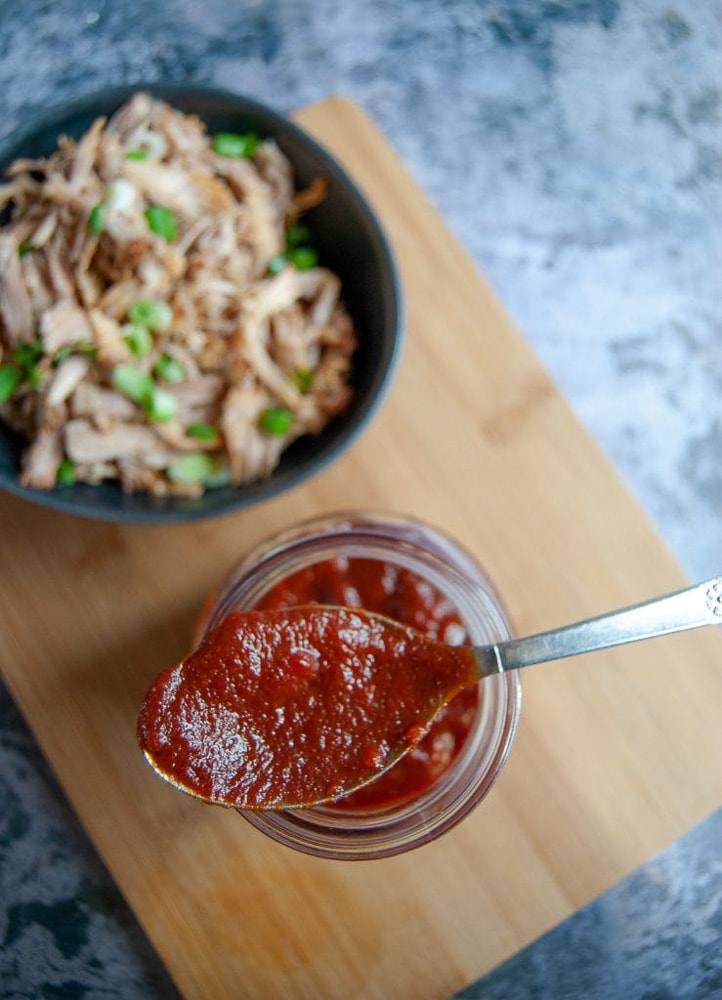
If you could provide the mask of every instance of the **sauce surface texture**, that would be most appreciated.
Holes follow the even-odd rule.
[[[310,595],[291,577],[266,597],[263,607],[246,613],[232,612],[185,661],[161,674],[147,695],[138,722],[138,742],[155,768],[173,784],[210,802],[241,808],[276,808],[334,799],[345,789],[372,779],[401,753],[420,742],[426,730],[418,724],[446,700],[450,692],[471,682],[474,662],[467,648],[437,650],[414,629],[384,625],[353,610],[313,606],[283,606],[283,601],[309,600]],[[403,581],[410,593],[398,598],[417,627],[419,615],[428,617],[426,631],[446,639],[450,625],[460,628],[453,609],[416,578]],[[326,568],[339,576],[345,601],[370,605],[370,592],[360,594],[347,565],[335,561]],[[376,578],[382,591],[398,591],[398,570],[377,563]],[[340,600],[341,593],[330,594],[316,586],[325,574],[317,572],[310,583],[317,601]],[[415,791],[392,785],[386,799]],[[385,775],[349,797],[361,796],[385,779]],[[357,560],[366,575],[373,572],[369,560]],[[434,779],[425,769],[425,782]],[[402,765],[403,757],[388,773]]]
[[[410,570],[381,560],[341,557],[316,563],[287,577],[264,595],[256,608],[283,609],[291,606],[315,603],[363,608],[410,626],[434,640],[458,645],[469,641],[465,628],[456,608],[434,585]],[[478,712],[480,691],[479,685],[465,688],[442,708],[421,740],[390,768],[369,784],[338,799],[333,807],[347,809],[376,809],[405,802],[421,794],[439,779],[455,761],[466,742]]]

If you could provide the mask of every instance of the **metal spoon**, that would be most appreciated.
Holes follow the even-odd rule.
[[[722,577],[668,595],[544,633],[483,646],[450,646],[438,643],[399,623],[362,610],[314,605],[269,612],[232,612],[185,661],[160,676],[146,698],[139,719],[138,738],[149,762],[162,777],[184,790],[209,802],[244,809],[272,809],[312,805],[342,796],[378,777],[418,742],[439,710],[464,687],[487,677],[533,664],[722,622]]]
[[[473,649],[477,664],[480,678],[518,668],[708,625],[722,624],[722,576],[700,584],[587,620],[529,636]]]

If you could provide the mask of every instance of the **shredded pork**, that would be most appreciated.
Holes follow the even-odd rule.
[[[336,274],[316,264],[313,249],[290,240],[302,213],[325,196],[322,181],[297,193],[290,164],[274,142],[250,137],[250,149],[241,156],[224,154],[198,119],[138,93],[108,120],[98,119],[78,142],[64,136],[49,159],[13,163],[0,190],[0,204],[8,221],[0,229],[0,417],[28,439],[20,479],[27,486],[50,490],[59,482],[117,479],[123,491],[196,496],[217,483],[241,484],[271,475],[286,447],[301,434],[316,434],[349,405],[351,360],[357,341]]]

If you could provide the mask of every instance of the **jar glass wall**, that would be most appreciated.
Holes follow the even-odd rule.
[[[294,574],[333,559],[375,559],[409,571],[435,587],[457,611],[471,643],[482,644],[510,637],[510,625],[494,589],[476,560],[451,537],[418,520],[384,514],[352,512],[306,521],[261,543],[243,558],[199,623],[198,638],[234,610],[250,611],[275,587]],[[521,707],[521,685],[515,672],[486,679],[482,684],[475,718],[463,747],[443,774],[415,797],[379,807],[340,807],[332,803],[300,809],[272,811],[241,811],[241,815],[264,834],[292,848],[320,857],[364,861],[398,854],[425,844],[451,829],[484,798],[499,773],[513,743]]]

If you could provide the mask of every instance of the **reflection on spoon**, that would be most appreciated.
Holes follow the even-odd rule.
[[[464,687],[494,673],[722,621],[722,577],[636,606],[538,635],[482,647],[448,646],[430,640],[408,627],[366,611],[312,605],[276,611],[232,612],[187,659],[159,675],[145,698],[138,721],[138,741],[153,769],[177,787],[208,802],[244,809],[272,809],[306,806],[337,798],[375,779],[420,740],[438,711]]]

